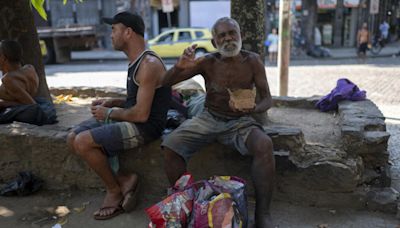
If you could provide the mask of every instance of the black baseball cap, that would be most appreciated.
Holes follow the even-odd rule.
[[[145,27],[144,22],[141,16],[128,12],[124,11],[126,12],[121,12],[117,14],[112,18],[103,18],[103,22],[110,25],[114,24],[121,23],[128,27],[129,27],[136,33],[144,37],[144,33]]]

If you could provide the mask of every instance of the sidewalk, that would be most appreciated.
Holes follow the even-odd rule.
[[[92,50],[88,51],[73,51],[71,55],[71,59],[75,61],[90,60],[126,60],[126,57],[123,52],[111,50]],[[354,47],[346,48],[329,48],[331,53],[332,57],[328,58],[315,58],[307,56],[308,57],[296,57],[295,60],[300,60],[331,59],[348,59],[357,58],[357,49]],[[393,56],[400,52],[400,42],[398,41],[389,44],[384,47],[378,55],[372,55],[371,52],[367,52],[367,56],[371,58],[380,57],[384,57]]]
[[[353,48],[335,48],[329,49],[331,53],[332,57],[326,59],[342,59],[353,58],[357,58],[357,51],[356,47],[351,47]],[[380,57],[390,57],[395,55],[400,52],[400,42],[396,41],[398,42],[393,42],[389,44],[388,44],[382,49],[378,55],[373,55],[369,50],[367,53],[367,57],[371,58]]]

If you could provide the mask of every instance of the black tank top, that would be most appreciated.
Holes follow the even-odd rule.
[[[145,142],[148,142],[157,138],[160,137],[165,127],[167,118],[167,114],[171,98],[171,88],[163,86],[156,89],[151,108],[150,114],[147,122],[143,123],[135,123],[139,130],[142,134]],[[152,51],[146,50],[140,55],[134,63],[130,65],[128,70],[127,85],[127,97],[125,105],[125,108],[130,108],[134,106],[137,102],[137,94],[139,87],[139,85],[135,79],[138,70],[141,62],[144,58],[145,55],[150,55],[154,56],[160,60],[163,64],[165,69],[165,66],[161,59]]]

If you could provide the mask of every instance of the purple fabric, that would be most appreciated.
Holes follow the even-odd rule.
[[[366,98],[366,91],[358,89],[360,88],[357,88],[359,87],[349,80],[345,78],[344,78],[337,80],[337,86],[327,95],[323,97],[316,103],[316,107],[320,109],[320,110],[324,112],[332,110],[337,110],[338,106],[338,103],[343,100],[359,101],[367,99]]]

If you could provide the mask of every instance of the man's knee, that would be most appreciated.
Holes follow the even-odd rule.
[[[163,147],[163,149],[164,159],[167,165],[171,162],[172,162],[176,160],[180,160],[184,161],[184,160],[179,154],[172,150],[166,147]]]
[[[267,157],[267,158],[271,159],[273,151],[273,144],[271,138],[263,132],[261,130],[255,129],[250,134],[247,140],[247,146],[250,151],[251,151],[255,158],[263,158]]]
[[[74,137],[73,143],[73,147],[78,155],[84,155],[84,154],[95,146],[95,144],[92,137],[90,132],[88,131],[83,131]]]
[[[68,146],[71,151],[75,152],[74,144],[76,136],[75,132],[69,132],[66,139],[66,142]]]

